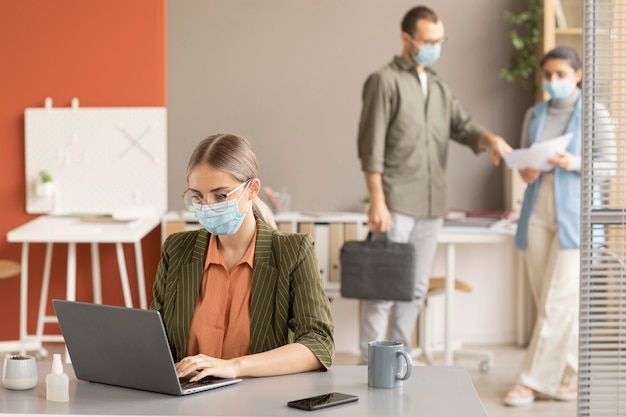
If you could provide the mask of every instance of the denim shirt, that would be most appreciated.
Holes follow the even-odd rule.
[[[580,173],[575,171],[568,171],[558,168],[554,168],[554,182],[556,215],[559,241],[562,249],[573,249],[580,247],[581,183]],[[539,178],[526,188],[516,234],[515,242],[517,247],[522,250],[526,250],[527,246],[528,229],[529,223],[537,196],[540,182]],[[564,133],[572,133],[573,137],[565,150],[573,155],[580,156],[582,147],[581,135],[582,125],[581,109],[582,105],[582,98],[580,95]],[[529,130],[530,146],[537,141],[544,126],[547,117],[550,101],[543,101],[534,105],[531,116]]]

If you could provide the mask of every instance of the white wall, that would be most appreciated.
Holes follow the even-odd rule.
[[[181,208],[179,193],[185,188],[185,168],[189,155],[198,141],[213,133],[229,131],[244,135],[254,143],[261,166],[262,182],[278,190],[285,186],[292,195],[292,210],[361,210],[360,201],[366,192],[356,153],[356,138],[362,85],[367,75],[388,62],[401,51],[400,19],[416,2],[389,0],[178,0],[168,2],[169,209]],[[442,58],[433,68],[443,76],[469,112],[490,129],[517,145],[522,115],[532,99],[530,95],[498,78],[498,72],[508,64],[510,51],[509,26],[501,19],[504,9],[517,11],[526,4],[525,0],[431,0],[422,2],[434,8],[444,22],[449,40],[444,47]],[[498,209],[503,207],[502,171],[492,167],[486,154],[476,158],[467,148],[452,145],[449,157],[449,198],[451,207],[472,210]]]

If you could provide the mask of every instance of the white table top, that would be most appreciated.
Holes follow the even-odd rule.
[[[438,239],[440,243],[493,243],[504,242],[515,235],[516,226],[514,222],[506,220],[501,220],[488,227],[474,226],[470,224],[466,226],[448,225],[445,222],[440,232]],[[274,220],[279,223],[282,222],[291,222],[334,223],[356,223],[363,224],[367,223],[367,217],[366,213],[350,212],[283,212],[274,215]],[[165,214],[163,218],[167,220],[184,220],[191,223],[198,223],[193,213],[185,211],[170,211]]]
[[[52,243],[132,243],[139,241],[160,224],[160,218],[148,219],[142,219],[126,224],[81,222],[80,218],[74,217],[59,217],[43,215],[7,232],[7,242]]]
[[[500,227],[496,225],[495,227],[453,227],[444,225],[441,230],[438,236],[438,243],[496,243],[505,242],[511,239],[515,236],[515,229],[510,227]]]
[[[15,415],[34,416],[50,414],[135,416],[139,415],[162,416],[301,416],[308,415],[306,411],[290,408],[286,405],[288,401],[331,392],[342,392],[359,396],[358,402],[316,411],[314,415],[350,417],[385,416],[472,417],[487,416],[465,369],[461,367],[437,367],[415,366],[411,377],[401,389],[376,389],[367,387],[367,366],[334,366],[327,372],[313,372],[275,377],[245,379],[241,383],[183,397],[178,397],[86,382],[76,380],[69,364],[65,364],[66,373],[70,376],[70,401],[66,403],[47,402],[45,398],[45,377],[50,368],[50,360],[39,363],[39,383],[34,389],[22,391],[12,391],[0,386],[0,413],[4,415]]]

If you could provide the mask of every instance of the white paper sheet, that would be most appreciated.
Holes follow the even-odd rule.
[[[565,150],[573,136],[572,132],[564,135],[548,140],[538,142],[525,149],[518,149],[505,153],[503,157],[508,167],[512,168],[523,169],[530,168],[545,171],[551,170],[555,167],[547,161],[556,156],[559,151]]]

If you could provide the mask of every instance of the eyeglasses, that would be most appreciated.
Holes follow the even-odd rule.
[[[196,190],[188,188],[181,195],[185,207],[188,211],[195,212],[196,209],[200,209],[204,210],[205,208],[217,211],[224,210],[228,207],[227,203],[229,202],[227,198],[241,188],[248,185],[252,179],[251,177],[227,193],[218,193],[205,196]],[[217,204],[219,203],[225,203],[227,204]]]
[[[437,46],[437,45],[441,46],[445,43],[447,42],[448,38],[449,37],[445,36],[443,38],[436,40],[423,40],[418,45],[417,40],[415,40],[410,34],[408,38],[412,41],[414,45],[418,47],[423,46]]]

